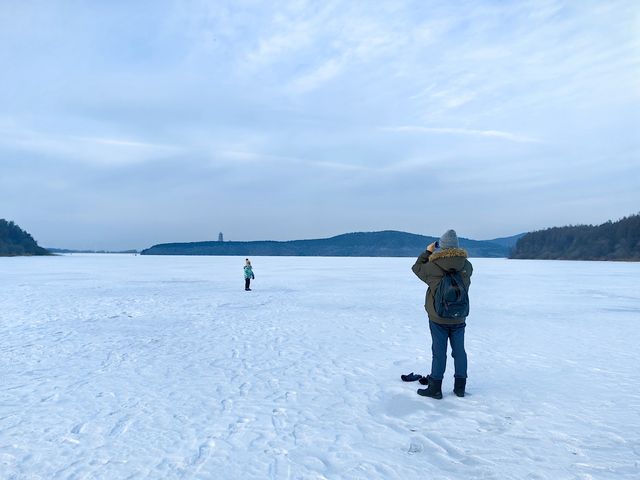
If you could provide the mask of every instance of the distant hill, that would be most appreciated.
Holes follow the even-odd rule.
[[[640,261],[640,215],[633,215],[614,222],[610,221],[598,226],[587,225],[575,226],[556,227],[530,233],[522,237],[517,243],[510,257],[516,259],[554,259],[577,260],[623,260]]]
[[[510,249],[514,247],[519,239],[526,235],[526,233],[522,233],[507,237],[503,237],[487,240],[485,240],[489,242],[498,244]]]
[[[43,255],[51,255],[47,250],[39,246],[30,234],[23,230],[13,222],[4,219],[0,219],[0,256],[20,256]]]
[[[281,242],[277,241],[223,242],[214,241],[159,244],[142,251],[141,255],[225,255],[256,256],[334,256],[413,257],[424,251],[425,247],[439,238],[396,231],[382,231],[378,232],[365,232],[349,233],[325,239],[299,240]],[[507,257],[510,249],[502,245],[488,241],[477,241],[461,238],[460,245],[467,250],[472,257]]]

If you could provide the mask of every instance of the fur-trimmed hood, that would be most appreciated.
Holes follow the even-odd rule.
[[[449,249],[444,249],[437,252],[433,253],[429,256],[429,261],[432,262],[436,261],[436,260],[444,258],[461,257],[465,259],[468,257],[466,250],[459,248],[451,248]]]

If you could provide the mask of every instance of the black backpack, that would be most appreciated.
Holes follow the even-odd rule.
[[[440,267],[444,274],[440,283],[436,289],[434,295],[434,304],[436,312],[441,318],[460,319],[467,317],[469,313],[469,301],[467,289],[466,289],[460,272],[453,270],[446,271]]]

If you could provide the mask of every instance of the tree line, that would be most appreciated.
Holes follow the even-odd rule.
[[[510,257],[516,259],[547,259],[640,261],[640,214],[635,214],[614,222],[610,221],[598,226],[587,225],[556,227],[529,233],[519,239]]]
[[[49,255],[50,253],[45,249],[39,246],[30,234],[23,230],[13,222],[4,219],[0,219],[0,256],[42,255]]]

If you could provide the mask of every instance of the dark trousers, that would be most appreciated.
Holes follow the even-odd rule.
[[[245,278],[245,290],[248,290],[250,285],[250,280],[252,279],[248,278]]]
[[[442,380],[446,369],[447,351],[447,342],[450,341],[454,361],[455,373],[454,378],[467,378],[467,357],[464,345],[464,336],[466,324],[444,325],[429,321],[429,325],[432,339],[432,363],[430,376],[436,380]]]

